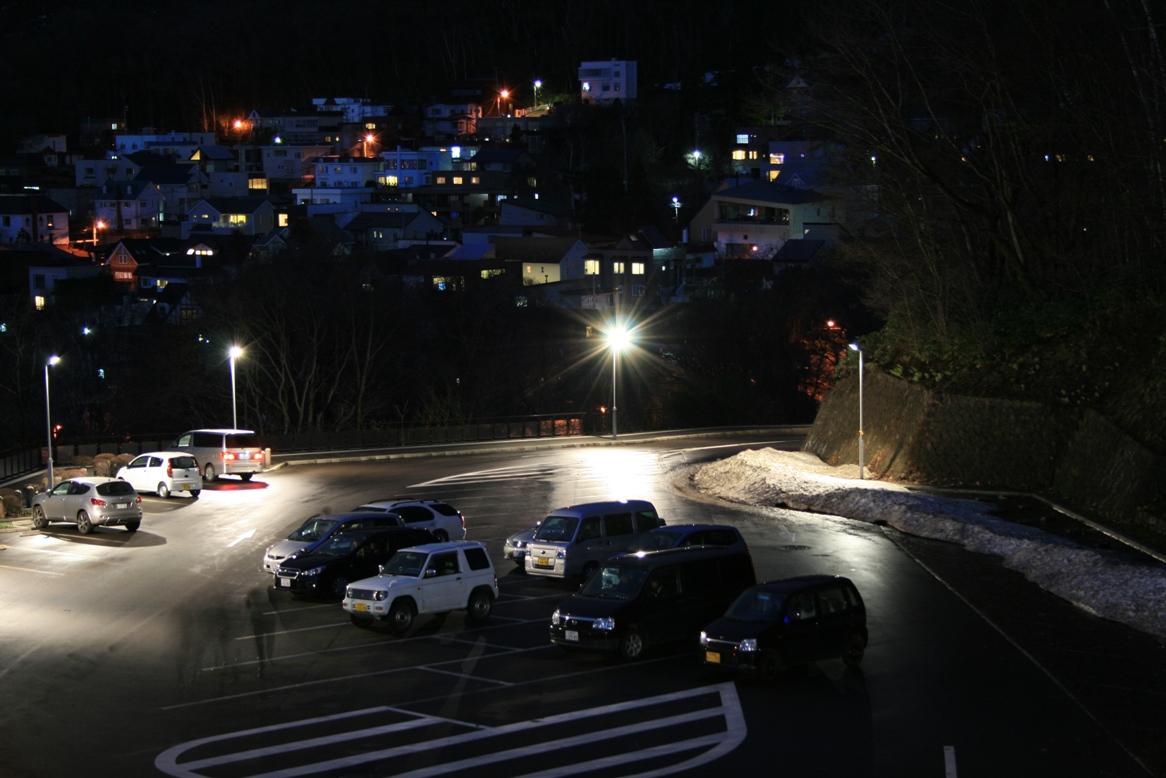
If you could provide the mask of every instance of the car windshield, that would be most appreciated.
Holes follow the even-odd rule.
[[[638,592],[647,575],[647,571],[611,565],[603,567],[589,578],[579,592],[581,596],[609,599],[616,599],[625,600],[633,598]]]
[[[358,545],[357,540],[342,533],[338,533],[333,535],[324,541],[315,549],[314,553],[341,556],[346,556],[352,554],[356,549]]]
[[[100,484],[96,487],[97,493],[103,496],[123,496],[135,494],[133,487],[128,482],[122,481],[113,481]]]
[[[535,540],[546,541],[561,541],[570,540],[574,535],[579,520],[575,517],[549,516],[540,526],[535,536]]]
[[[772,622],[776,620],[782,608],[785,599],[782,594],[771,592],[755,590],[746,590],[734,602],[725,613],[725,617],[734,621],[757,622]]]
[[[627,551],[649,551],[669,549],[677,545],[678,534],[670,531],[652,530],[640,536],[628,547]]]
[[[423,572],[425,563],[428,557],[427,553],[407,551],[398,551],[383,568],[383,573],[387,575],[395,575],[413,577],[420,577]]]
[[[336,524],[335,520],[319,517],[314,517],[306,522],[298,529],[287,538],[293,541],[315,541],[327,535]]]

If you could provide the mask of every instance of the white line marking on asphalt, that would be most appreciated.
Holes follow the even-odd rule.
[[[63,573],[53,572],[35,569],[4,565],[0,565],[0,568],[32,573],[36,573],[60,577],[64,575]]]
[[[254,536],[256,529],[252,529],[241,534],[233,541],[227,545],[228,548],[232,547],[245,540],[249,539]]]

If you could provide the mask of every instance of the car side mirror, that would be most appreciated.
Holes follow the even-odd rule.
[[[430,568],[425,570],[423,577],[427,579],[429,578],[436,577],[437,573],[436,569]]]
[[[380,563],[377,567],[378,573],[379,574],[383,575],[385,570],[385,565]]]

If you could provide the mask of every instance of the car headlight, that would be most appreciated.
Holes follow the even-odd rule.
[[[562,615],[557,608],[552,615],[552,625],[558,625],[565,620]]]
[[[707,647],[708,643],[708,637],[707,632],[701,631],[699,638],[700,644],[703,647]]]
[[[318,567],[307,570],[302,573],[302,577],[315,577],[321,574],[325,569],[324,565]]]
[[[749,653],[758,651],[757,639],[752,638],[748,638],[741,641],[739,645],[739,651],[743,653]]]
[[[383,590],[374,590],[372,599],[375,601],[382,601],[386,599],[388,595],[387,591]]]
[[[615,620],[611,617],[606,617],[595,620],[594,625],[596,629],[604,631],[613,631],[615,628]]]
[[[561,549],[557,551],[557,559],[561,560],[565,559],[565,550]]]

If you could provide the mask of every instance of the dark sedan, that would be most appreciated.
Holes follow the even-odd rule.
[[[303,595],[324,595],[338,599],[342,598],[349,582],[375,576],[381,566],[399,549],[436,542],[436,538],[429,530],[403,527],[343,530],[332,535],[310,551],[292,555],[279,563],[274,580],[275,588]]]

